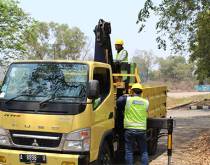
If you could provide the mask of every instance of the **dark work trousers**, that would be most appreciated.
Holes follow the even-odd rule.
[[[125,156],[126,164],[129,165],[133,165],[134,163],[134,144],[136,141],[140,150],[139,156],[141,164],[142,165],[148,165],[148,155],[147,148],[146,135],[146,131],[142,130],[134,129],[125,129],[125,135],[124,133],[125,139]]]

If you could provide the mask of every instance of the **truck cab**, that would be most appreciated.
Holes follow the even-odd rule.
[[[27,164],[66,165],[89,164],[87,163],[103,164],[110,161],[105,155],[113,151],[113,136],[115,109],[115,100],[114,89],[111,66],[108,64],[98,62],[74,61],[24,61],[12,63],[9,68],[2,84],[0,96],[0,164],[20,165]]]

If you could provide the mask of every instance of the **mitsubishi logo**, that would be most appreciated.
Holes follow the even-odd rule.
[[[36,139],[35,138],[32,144],[32,146],[39,147],[39,144],[38,144]]]

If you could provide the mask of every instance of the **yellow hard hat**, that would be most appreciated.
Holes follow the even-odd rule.
[[[124,43],[124,41],[122,39],[118,39],[115,41],[115,45],[123,45]]]
[[[142,90],[143,88],[141,84],[137,83],[133,84],[131,89],[138,89]]]

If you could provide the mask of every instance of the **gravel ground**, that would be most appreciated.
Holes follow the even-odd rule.
[[[168,111],[168,116],[173,116],[176,120],[176,126],[173,133],[173,146],[172,165],[209,165],[210,163],[210,156],[205,158],[205,154],[210,154],[209,149],[210,151],[210,141],[207,145],[206,143],[207,143],[203,137],[206,136],[210,137],[210,129],[209,125],[210,117],[210,110],[193,110],[182,109],[178,110],[172,110]],[[168,157],[167,156],[167,139],[168,138],[164,137],[159,140],[159,144],[158,151],[156,155],[152,157],[150,157],[150,165],[162,165],[167,164]],[[200,144],[200,149],[199,147]],[[206,148],[203,147],[205,146]]]

